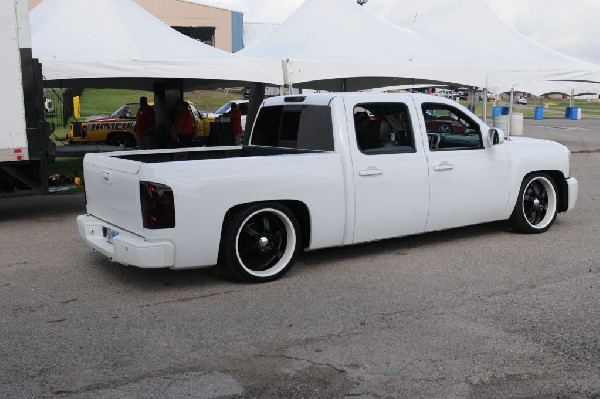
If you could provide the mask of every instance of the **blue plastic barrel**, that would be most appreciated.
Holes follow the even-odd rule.
[[[571,109],[574,107],[566,107],[565,112],[565,118],[570,118],[571,116]]]
[[[501,115],[509,115],[509,108],[508,106],[505,106],[501,107]]]
[[[475,112],[474,110],[474,106],[472,104],[468,104],[467,107],[467,109],[471,112]]]
[[[544,108],[541,106],[536,106],[535,109],[535,120],[543,120],[544,118]]]
[[[579,119],[579,115],[580,109],[577,107],[570,107],[570,119],[573,120],[577,120]]]
[[[492,116],[496,116],[503,115],[502,112],[502,108],[504,107],[497,106],[493,106],[492,111]]]

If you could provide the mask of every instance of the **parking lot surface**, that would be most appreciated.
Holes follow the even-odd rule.
[[[74,216],[86,212],[83,195],[0,199],[0,397],[147,398],[282,397],[355,398],[600,398],[600,120],[547,119],[543,121],[526,120],[525,135],[561,141],[573,151],[571,172],[580,182],[580,199],[574,212],[559,215],[556,224],[545,234],[531,236],[512,233],[505,223],[494,223],[361,245],[305,253],[285,278],[269,284],[247,285],[230,280],[215,268],[189,271],[145,270],[114,264],[87,248],[78,234]]]

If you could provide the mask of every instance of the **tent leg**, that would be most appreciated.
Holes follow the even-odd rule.
[[[483,102],[482,116],[483,122],[487,124],[487,104],[488,92],[487,88],[484,88],[483,93]]]
[[[258,109],[262,103],[265,95],[265,89],[266,85],[262,83],[253,83],[252,85],[251,96],[249,102],[249,107],[247,115],[244,138],[243,143],[244,146],[249,145],[250,133],[258,112]]]
[[[154,95],[154,105],[156,121],[156,141],[155,146],[158,148],[165,148],[170,146],[170,128],[176,116],[179,104],[183,99],[183,79],[168,79],[162,82],[156,82],[153,87]]]
[[[509,115],[507,129],[507,136],[510,136],[511,130],[511,124],[513,112],[514,94],[514,87],[511,89],[509,101]]]

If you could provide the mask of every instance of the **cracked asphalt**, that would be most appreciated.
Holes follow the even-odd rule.
[[[501,222],[355,246],[305,253],[284,279],[264,285],[245,285],[229,279],[215,268],[189,271],[145,270],[117,265],[88,249],[78,236],[74,216],[85,212],[83,195],[0,199],[0,398],[48,397],[53,398],[534,398],[600,398],[600,118],[575,121],[548,119],[541,121],[526,120],[526,135],[561,141],[572,149],[572,173],[580,182],[580,199],[574,212],[560,215],[550,232],[534,236],[517,235]]]

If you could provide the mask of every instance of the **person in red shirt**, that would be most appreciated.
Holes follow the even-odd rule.
[[[195,122],[194,118],[190,110],[187,102],[183,101],[179,106],[178,114],[171,127],[171,134],[178,142],[178,147],[190,147],[192,144]]]
[[[155,118],[155,114],[153,108],[147,104],[147,97],[143,96],[140,99],[140,106],[136,114],[136,120],[135,131],[137,139],[137,145],[142,149],[148,149],[153,147]]]
[[[231,105],[231,110],[226,114],[230,117],[233,136],[234,136],[234,144],[240,144],[243,131],[241,120],[242,115],[240,111],[237,103],[233,102]]]

